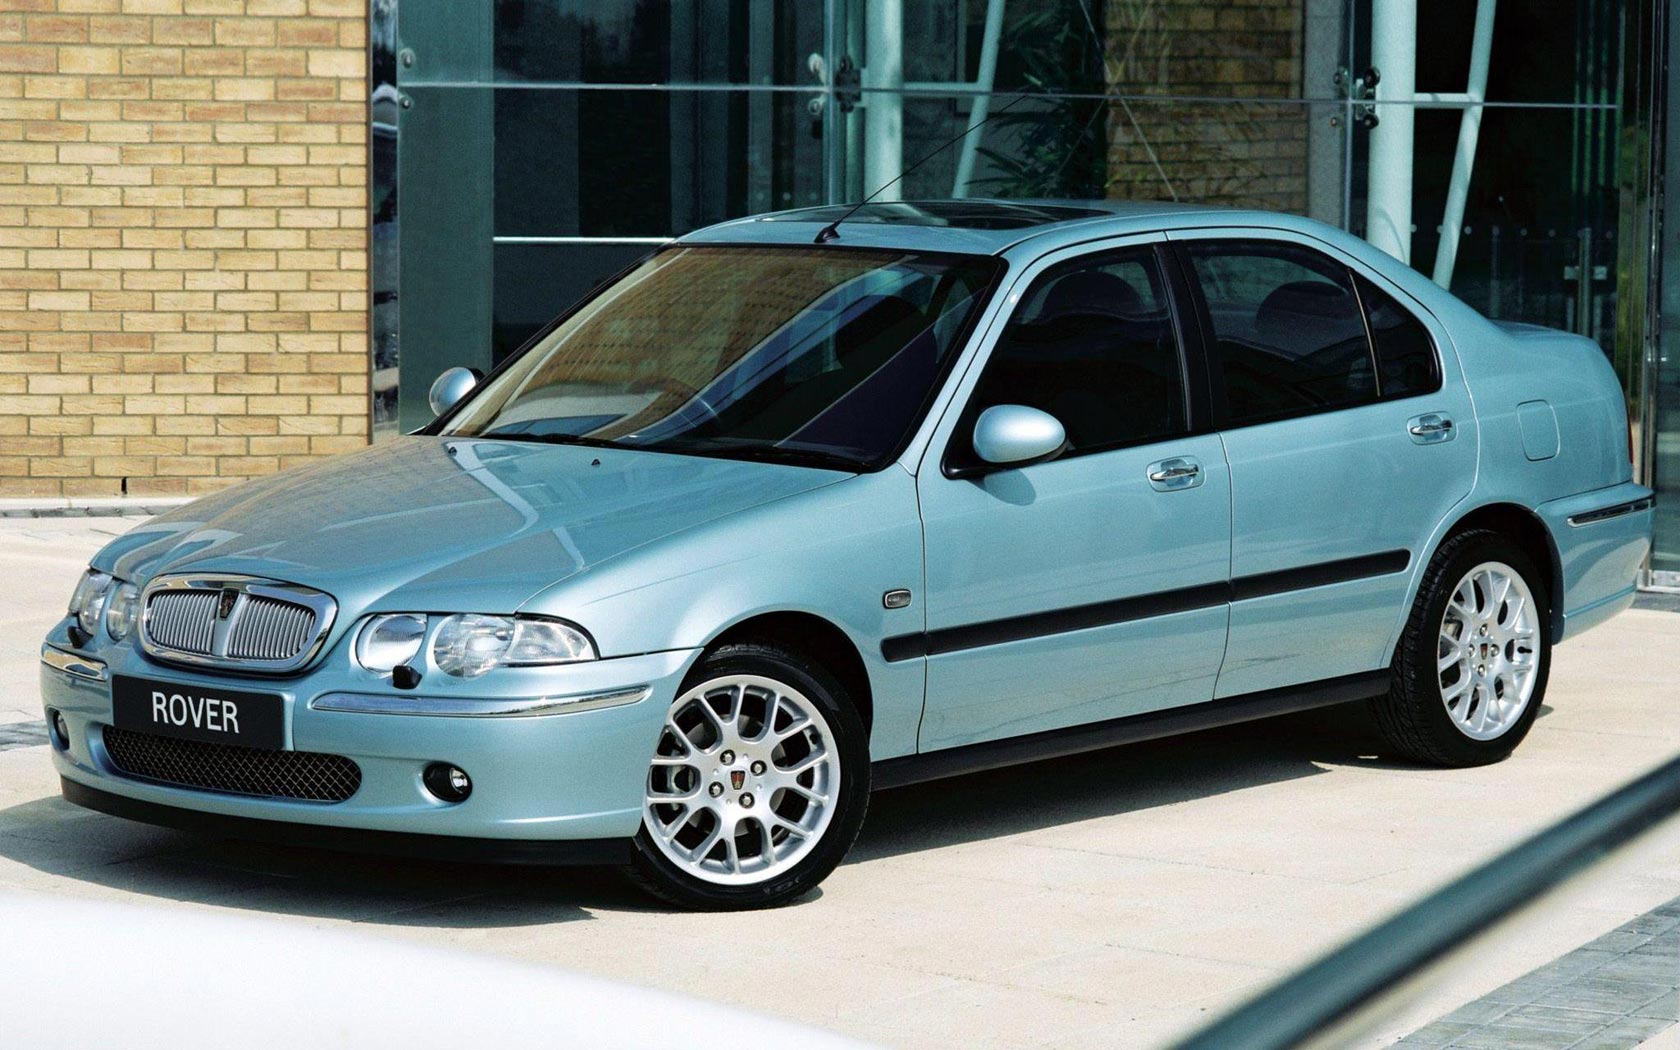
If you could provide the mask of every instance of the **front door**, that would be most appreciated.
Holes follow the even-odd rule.
[[[1226,638],[1230,490],[1219,437],[1206,432],[1204,398],[1193,398],[1168,286],[1164,245],[1134,242],[1044,261],[1015,287],[1017,306],[978,375],[965,376],[960,415],[935,438],[918,477],[926,547],[927,698],[919,746],[923,752],[1211,700]],[[1056,460],[984,473],[970,443],[974,418],[997,404],[1023,404],[1055,415],[1067,432],[1070,448]]]
[[[1443,330],[1403,292],[1328,249],[1282,237],[1263,239],[1250,230],[1177,234],[1207,330],[1215,416],[1227,452],[1232,484],[1232,599],[1229,643],[1216,694],[1222,698],[1381,669],[1403,618],[1411,580],[1433,532],[1471,488],[1476,467],[1477,440],[1473,410]]]

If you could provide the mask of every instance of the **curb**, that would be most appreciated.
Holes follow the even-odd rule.
[[[139,517],[161,514],[192,501],[193,497],[111,497],[77,498],[54,497],[0,499],[0,518]]]

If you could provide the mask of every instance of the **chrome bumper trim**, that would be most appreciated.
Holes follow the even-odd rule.
[[[431,717],[531,717],[566,714],[634,704],[647,698],[653,690],[644,685],[617,690],[566,696],[499,699],[474,699],[423,697],[335,692],[324,694],[311,701],[309,706],[315,710],[371,714]]]
[[[1647,496],[1630,501],[1569,516],[1566,520],[1571,527],[1579,527],[1654,508],[1654,496]]]
[[[109,676],[106,664],[93,658],[81,656],[43,643],[40,656],[42,663],[70,676],[86,680],[104,682]]]

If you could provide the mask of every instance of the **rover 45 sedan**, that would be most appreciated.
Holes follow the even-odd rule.
[[[42,693],[65,798],[116,815],[225,833],[499,860],[623,863],[653,892],[678,905],[726,909],[788,902],[830,874],[857,836],[872,789],[1336,703],[1368,702],[1394,756],[1447,767],[1501,760],[1525,737],[1542,706],[1552,646],[1627,608],[1650,540],[1652,492],[1632,482],[1625,400],[1605,354],[1586,338],[1486,319],[1406,267],[1339,230],[1285,215],[1163,205],[954,201],[820,208],[733,221],[677,239],[597,290],[484,376],[452,368],[433,385],[434,422],[407,436],[200,499],[117,538],[95,557],[42,651]]]

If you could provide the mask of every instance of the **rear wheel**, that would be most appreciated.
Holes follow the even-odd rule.
[[[641,829],[635,839],[633,873],[646,889],[673,903],[692,908],[731,909],[766,907],[788,902],[812,888],[834,869],[855,839],[867,804],[869,772],[864,728],[849,695],[825,669],[793,652],[771,645],[735,644],[705,655],[671,705],[648,771]]]
[[[1378,725],[1395,752],[1417,761],[1444,766],[1475,766],[1504,759],[1526,735],[1539,711],[1549,673],[1548,598],[1541,574],[1522,548],[1504,536],[1487,530],[1470,530],[1447,540],[1427,569],[1394,662],[1394,681],[1388,694],[1372,703]]]

